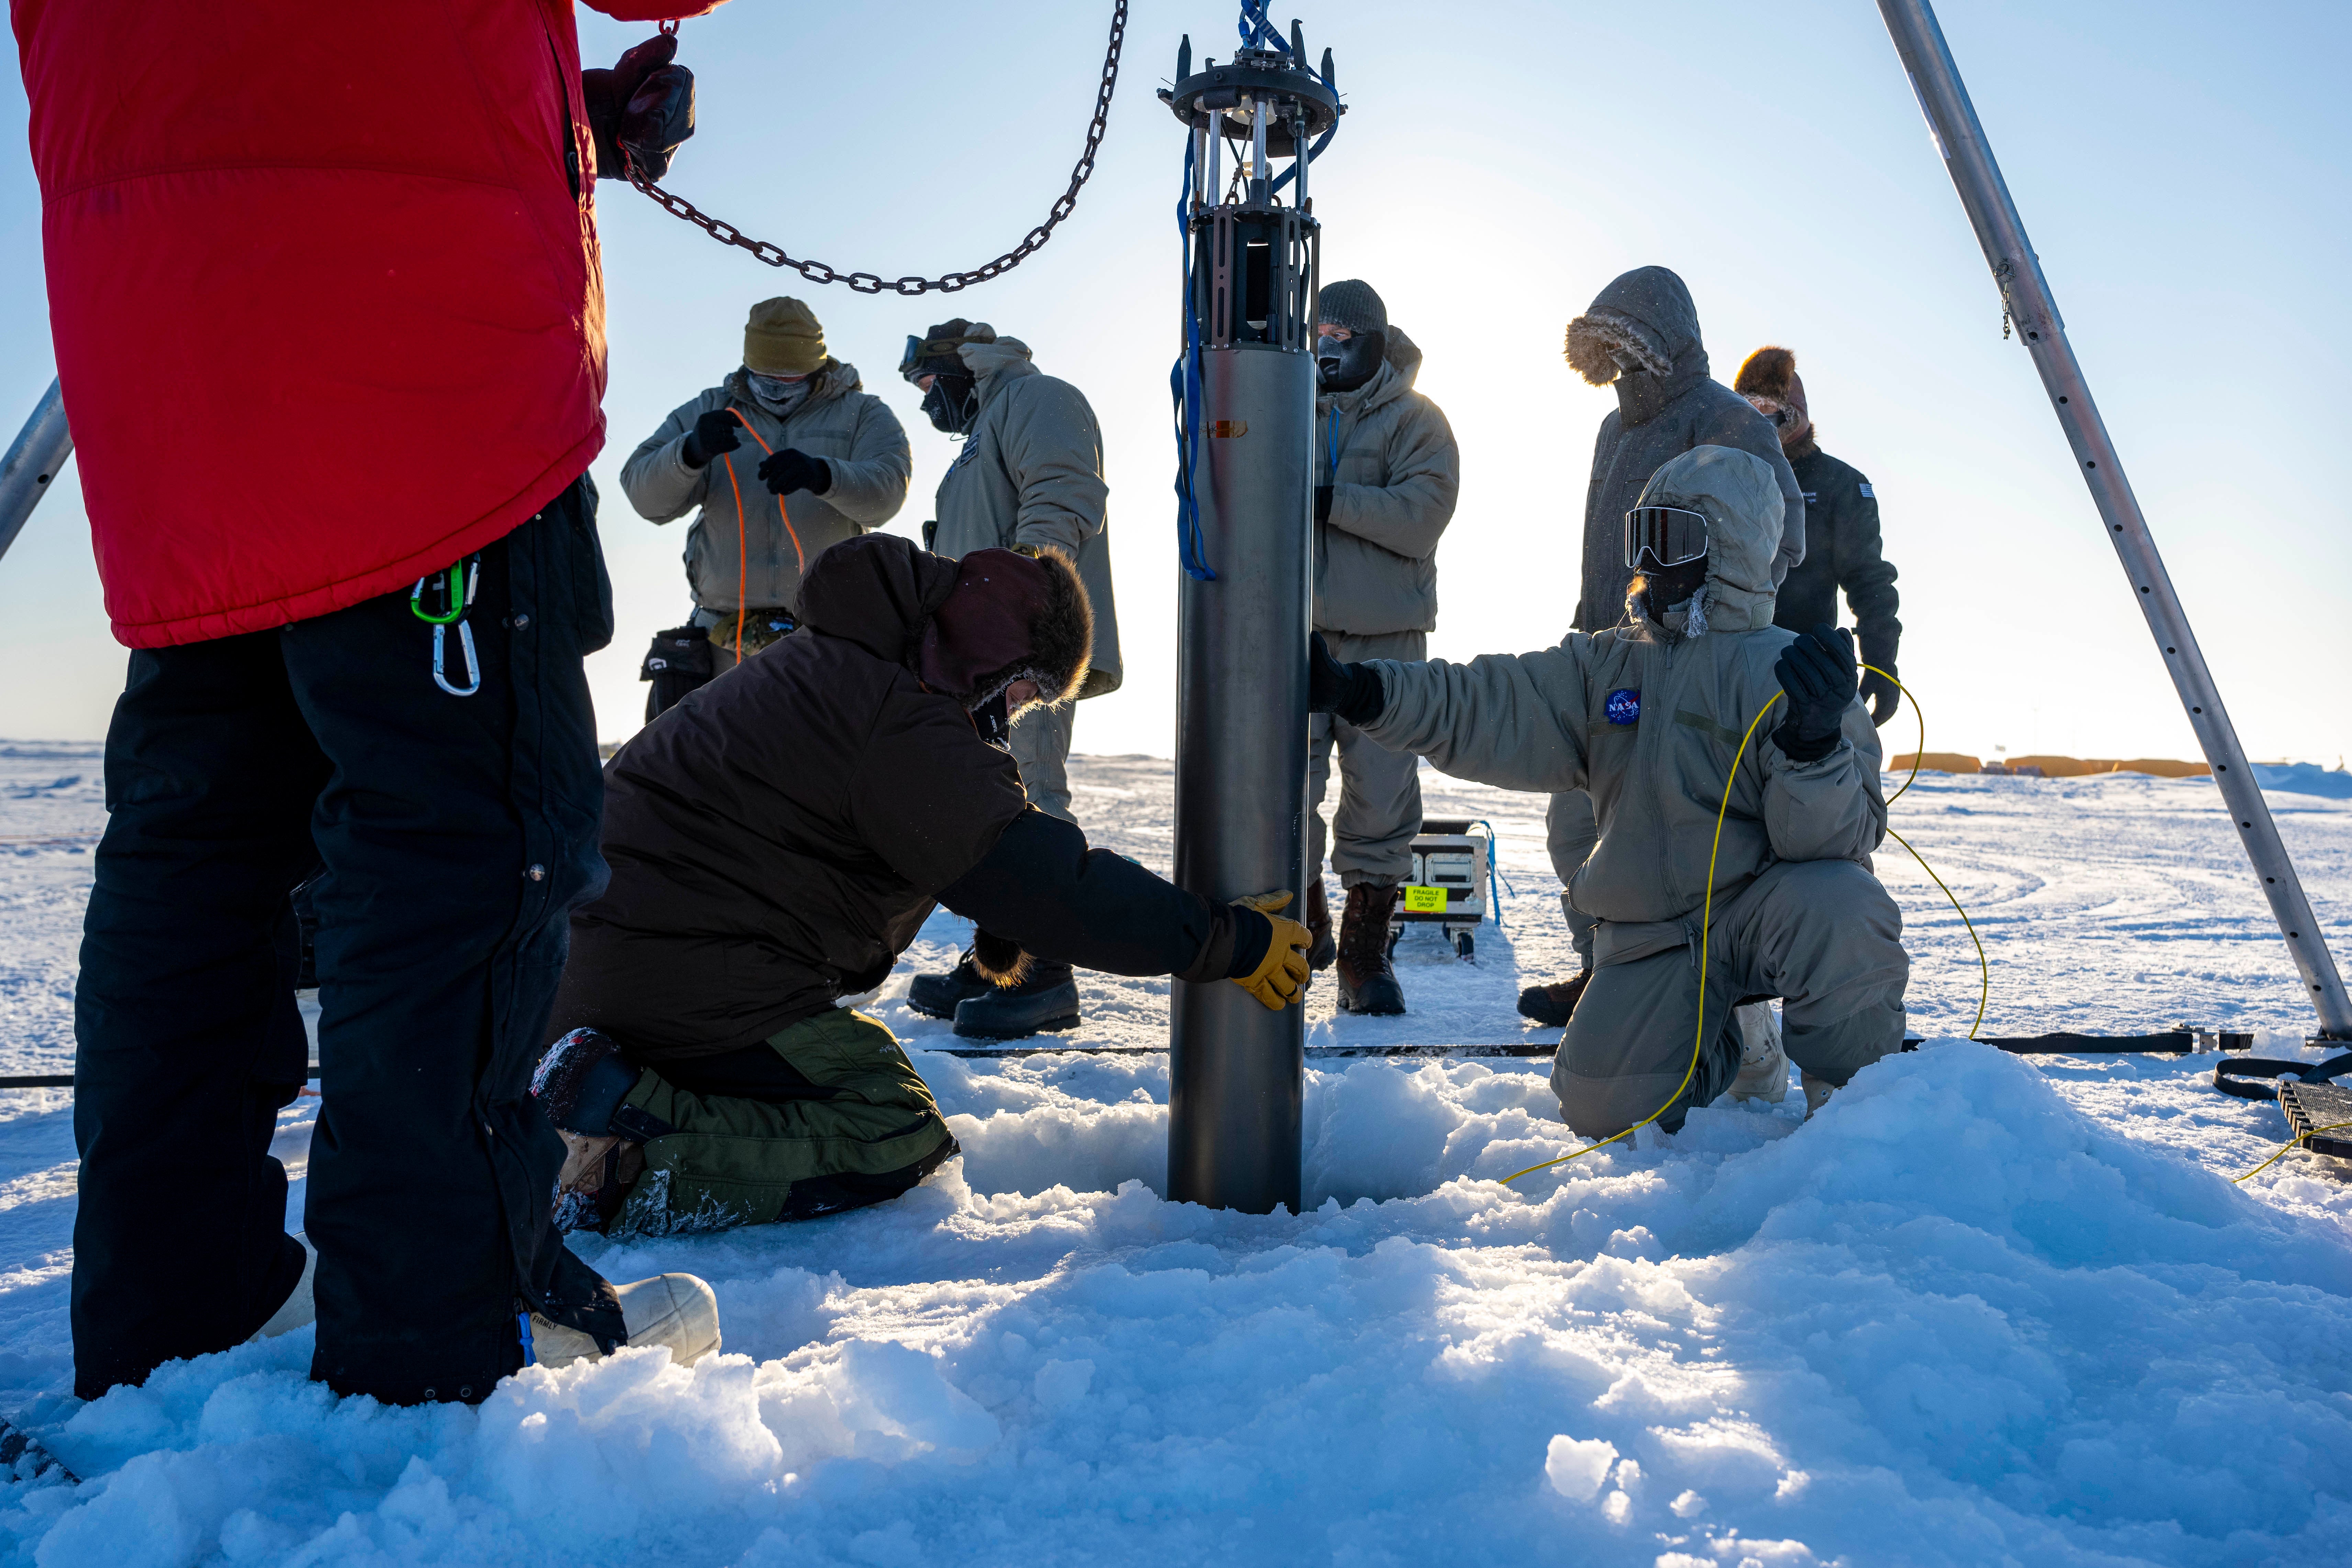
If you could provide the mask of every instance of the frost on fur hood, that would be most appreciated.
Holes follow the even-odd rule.
[[[1621,275],[1600,292],[1586,313],[1569,322],[1564,353],[1570,365],[1592,386],[1609,386],[1630,369],[1675,384],[1708,373],[1694,302],[1684,281],[1669,268],[1647,266]]]
[[[1700,512],[1707,520],[1708,571],[1700,596],[1706,601],[1690,635],[1757,629],[1771,625],[1777,599],[1770,570],[1782,531],[1783,499],[1774,468],[1750,453],[1722,446],[1700,445],[1669,460],[1649,479],[1637,504],[1682,508]]]

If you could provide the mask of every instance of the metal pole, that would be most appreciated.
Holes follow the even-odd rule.
[[[53,381],[0,463],[0,557],[5,555],[73,449],[58,382]]]
[[[1879,8],[2011,318],[2042,380],[2058,419],[2152,632],[2266,896],[2327,1039],[2352,1039],[2352,1004],[2287,854],[2095,405],[2020,217],[1927,0],[1878,0]]]

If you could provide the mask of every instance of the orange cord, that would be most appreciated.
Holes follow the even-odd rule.
[[[739,605],[734,647],[736,660],[740,663],[744,619],[747,610],[748,584],[748,550],[746,539],[747,524],[740,488],[731,462],[722,456],[730,479],[739,519]],[[783,497],[780,493],[776,498],[780,514],[795,551],[797,572],[805,574],[805,556]],[[765,454],[773,455],[772,449],[740,410],[730,406],[730,410]]]

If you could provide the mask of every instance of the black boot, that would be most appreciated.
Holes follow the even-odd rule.
[[[1339,983],[1339,1006],[1341,1011],[1370,1016],[1394,1016],[1406,1012],[1404,999],[1389,956],[1389,923],[1400,894],[1398,888],[1360,885],[1348,889],[1337,946],[1336,972]]]
[[[1323,879],[1318,875],[1308,884],[1305,921],[1312,940],[1307,954],[1311,972],[1331,967],[1337,956],[1337,946]]]
[[[1591,971],[1580,973],[1570,980],[1529,987],[1520,993],[1517,1006],[1520,1015],[1538,1024],[1553,1027],[1565,1027],[1590,979]]]
[[[1028,976],[1014,987],[1001,989],[990,986],[983,994],[962,1001],[955,1009],[953,1032],[960,1037],[998,1039],[1016,1038],[1040,1032],[1072,1029],[1080,1024],[1080,998],[1070,964],[1033,960]]]
[[[556,1182],[553,1219],[559,1232],[602,1232],[615,1215],[645,1165],[643,1143],[675,1131],[665,1122],[624,1101],[642,1078],[640,1069],[627,1062],[613,1037],[585,1027],[570,1031],[549,1048],[534,1072],[530,1090],[565,1145],[566,1159]]]
[[[967,950],[952,971],[920,974],[912,979],[908,994],[908,1005],[913,1011],[935,1017],[953,1020],[960,1004],[973,997],[985,996],[995,988],[977,969],[971,950]]]

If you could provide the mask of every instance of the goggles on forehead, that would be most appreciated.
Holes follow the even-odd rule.
[[[911,380],[919,374],[925,374],[922,362],[944,358],[954,362],[957,348],[971,340],[960,336],[929,339],[911,334],[907,337],[898,373],[903,378]]]
[[[1675,566],[1704,557],[1707,552],[1706,521],[1703,513],[1681,508],[1651,506],[1632,508],[1624,515],[1622,538],[1624,564],[1629,570],[1640,566],[1642,552],[1647,550],[1657,566]]]

